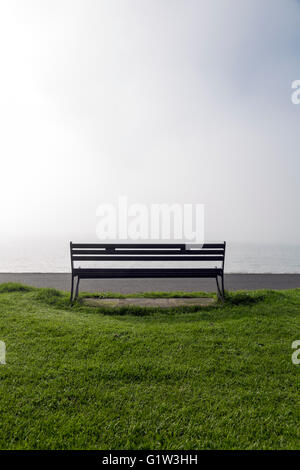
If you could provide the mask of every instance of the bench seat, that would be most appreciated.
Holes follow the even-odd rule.
[[[170,278],[179,277],[185,278],[210,277],[214,278],[218,275],[222,275],[222,268],[147,268],[104,268],[100,269],[96,268],[75,268],[73,272],[75,276],[82,278],[159,278]]]

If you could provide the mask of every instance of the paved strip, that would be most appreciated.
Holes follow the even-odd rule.
[[[83,299],[83,303],[90,306],[99,307],[107,306],[110,307],[124,307],[128,306],[149,307],[153,307],[168,308],[182,306],[206,306],[211,304],[215,302],[214,298],[150,298],[136,298],[114,299],[106,299],[88,298]]]

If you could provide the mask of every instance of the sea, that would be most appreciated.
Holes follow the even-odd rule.
[[[31,241],[25,240],[22,242],[7,242],[0,245],[0,272],[5,273],[59,273],[70,272],[70,264],[69,243],[62,241]],[[225,265],[225,273],[300,273],[300,245],[279,244],[275,245],[264,244],[227,242]],[[189,264],[181,261],[180,266],[191,266],[196,267],[196,262]],[[155,266],[170,266],[170,264],[161,262],[152,265]],[[139,263],[130,262],[129,266],[141,266]],[[117,266],[118,262],[114,262],[113,266]],[[105,266],[110,264],[106,261]]]

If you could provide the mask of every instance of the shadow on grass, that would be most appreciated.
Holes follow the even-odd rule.
[[[187,313],[220,311],[220,312],[233,306],[249,308],[260,303],[268,303],[273,300],[275,301],[285,295],[275,291],[242,292],[226,293],[226,297],[225,302],[217,301],[210,305],[201,306],[197,305],[187,305],[164,308],[152,306],[148,306],[142,307],[133,305],[123,306],[90,306],[83,304],[82,300],[87,297],[102,298],[127,298],[131,297],[146,298],[193,298],[209,297],[208,293],[204,296],[199,293],[191,293],[177,292],[173,293],[165,292],[155,293],[152,296],[151,293],[130,295],[126,295],[115,293],[103,293],[100,295],[81,294],[71,307],[68,295],[54,289],[40,289],[35,295],[35,299],[51,306],[71,311],[77,311],[89,313],[98,313],[106,315],[118,315],[123,316],[127,315],[144,316],[158,314],[172,315],[178,313]],[[209,296],[216,297],[214,294]]]
[[[240,291],[229,293],[226,290],[225,303],[226,305],[239,306],[249,306],[264,302],[274,301],[285,297],[285,294],[279,291],[271,290],[263,290],[259,291]]]
[[[40,288],[34,297],[38,300],[49,305],[62,307],[66,302],[66,295],[62,292],[56,289],[52,288]]]
[[[203,298],[211,297],[216,298],[216,295],[212,293],[196,292],[153,292],[130,294],[111,293],[110,292],[94,294],[88,293],[81,293],[78,299],[71,306],[68,293],[52,288],[38,288],[15,283],[0,284],[0,293],[28,292],[32,299],[49,306],[66,311],[83,312],[90,314],[119,315],[123,316],[127,315],[142,316],[153,315],[157,314],[172,315],[178,313],[208,313],[213,311],[221,313],[231,307],[247,307],[247,312],[253,306],[260,304],[268,304],[279,300],[286,297],[289,294],[279,291],[270,290],[226,292],[225,302],[217,301],[210,305],[191,305],[177,306],[165,308],[148,306],[142,307],[134,305],[122,306],[87,306],[82,303],[82,298],[127,298],[131,297],[140,298]]]
[[[21,283],[7,282],[9,283],[4,283],[0,284],[0,295],[1,293],[20,292],[27,292],[35,290],[36,288],[30,286],[19,284]]]
[[[78,300],[74,301],[72,306],[70,303],[69,295],[55,289],[40,288],[34,295],[34,299],[38,301],[53,307],[70,311],[74,311],[90,313],[100,313],[106,315],[126,315],[143,316],[157,314],[167,314],[184,313],[210,310],[218,305],[217,303],[206,306],[193,305],[189,306],[177,306],[165,308],[152,306],[147,306],[143,307],[134,305],[122,306],[88,306],[81,301],[85,298],[142,298],[201,298],[215,297],[214,294],[210,295],[203,293],[165,292],[130,294],[126,295],[118,293],[85,294],[83,293],[79,296]]]

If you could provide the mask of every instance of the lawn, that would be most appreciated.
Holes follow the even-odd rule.
[[[102,309],[85,306],[78,301],[71,309],[67,294],[51,289],[38,289],[12,284],[1,284],[0,289],[0,340],[5,341],[7,350],[6,365],[0,365],[0,449],[277,449],[300,449],[299,423],[300,381],[300,367],[292,364],[292,342],[300,338],[300,289],[285,291],[260,291],[227,295],[226,303],[205,307],[180,308],[169,310],[132,308]],[[174,293],[178,296],[189,295]]]

